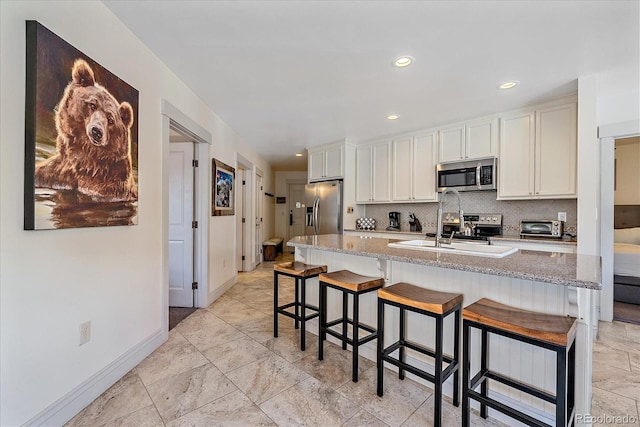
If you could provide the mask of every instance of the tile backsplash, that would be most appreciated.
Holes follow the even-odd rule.
[[[475,192],[461,192],[461,199],[462,210],[466,213],[494,213],[503,215],[503,229],[505,233],[518,233],[521,220],[542,219],[549,219],[556,220],[559,212],[567,212],[567,220],[564,225],[565,232],[576,234],[577,226],[577,199],[536,200],[519,200],[497,201],[495,191],[477,191]],[[401,213],[401,230],[409,230],[408,216],[409,212],[413,212],[421,223],[424,232],[435,232],[437,227],[437,216],[438,202],[425,203],[372,204],[366,206],[364,216],[375,218],[377,222],[377,230],[384,230],[388,225],[388,212],[396,211]],[[457,211],[458,207],[456,195],[448,194],[444,203],[444,211]],[[355,229],[355,224],[344,224],[345,229]]]

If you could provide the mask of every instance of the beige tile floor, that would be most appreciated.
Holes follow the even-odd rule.
[[[239,274],[238,283],[208,308],[198,310],[170,332],[168,341],[70,421],[67,426],[301,426],[433,426],[433,400],[431,389],[408,379],[401,381],[389,370],[385,375],[385,394],[382,399],[376,396],[375,363],[361,357],[359,364],[359,383],[351,383],[351,354],[332,344],[325,345],[325,361],[317,361],[317,343],[315,335],[307,334],[307,351],[299,351],[299,336],[288,319],[281,317],[279,338],[274,338],[272,328],[272,263],[264,263],[253,272]],[[637,420],[640,401],[640,326],[614,322],[600,324],[600,336],[594,346],[593,401],[592,411],[598,425],[629,425],[640,427]],[[460,426],[460,410],[445,399],[443,406],[443,426]],[[280,295],[283,303],[292,301],[293,281],[282,278]],[[472,426],[503,426],[491,418],[484,420],[472,413]],[[614,416],[636,417],[634,423],[620,424]]]

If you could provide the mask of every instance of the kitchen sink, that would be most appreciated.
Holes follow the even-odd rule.
[[[518,251],[518,249],[513,247],[496,245],[487,245],[486,243],[464,242],[443,243],[440,248],[435,246],[435,241],[429,240],[413,240],[409,241],[400,241],[387,244],[390,247],[426,251],[465,255],[480,256],[484,257],[501,258],[505,257]]]

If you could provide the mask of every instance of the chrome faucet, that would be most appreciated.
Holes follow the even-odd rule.
[[[459,191],[455,189],[451,188],[446,188],[440,195],[439,206],[437,216],[437,230],[435,243],[436,247],[441,247],[443,223],[442,224],[443,204],[444,198],[447,193],[453,193],[457,195],[458,201],[458,205],[460,224],[460,230],[464,230],[464,216],[463,212],[461,208],[461,197]],[[453,232],[449,240],[449,244],[451,243],[451,239],[453,236]]]

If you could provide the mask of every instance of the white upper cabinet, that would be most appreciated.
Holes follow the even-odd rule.
[[[308,148],[308,178],[309,182],[320,181],[332,179],[340,179],[344,177],[344,144],[334,144],[325,146]]]
[[[440,129],[439,154],[439,162],[449,162],[462,161],[497,156],[497,119],[492,117],[454,125]]]
[[[544,108],[534,111],[501,116],[500,122],[500,142],[498,199],[576,198],[577,129],[577,110],[576,103]]]
[[[412,136],[408,136],[394,140],[392,144],[393,155],[392,192],[392,200],[398,202],[416,202],[437,201],[437,197],[435,181],[436,151],[436,132]]]
[[[390,202],[391,156],[391,142],[385,141],[363,145],[356,147],[356,201],[360,203],[383,202]]]

